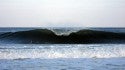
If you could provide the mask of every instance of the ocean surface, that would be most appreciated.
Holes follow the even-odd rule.
[[[110,43],[118,44],[121,43],[125,43],[125,28],[0,28],[0,43],[9,44],[13,44],[11,43],[16,44],[97,44],[97,43],[99,44],[104,43],[102,44],[107,43],[105,44]]]
[[[0,70],[125,70],[125,44],[6,44],[4,45],[0,45]]]
[[[125,42],[124,38],[125,28],[78,28],[41,28],[0,28],[0,70],[125,70]],[[82,37],[84,38],[77,40],[76,39],[72,37],[78,36],[77,35],[83,37],[81,35],[87,34],[88,35],[92,35],[92,36],[91,42],[88,42],[84,43],[82,42],[89,41],[90,41],[90,39],[79,43],[80,42],[73,42],[76,41],[82,41],[82,39],[86,39],[87,38]],[[96,37],[99,41],[100,39],[101,43],[93,39],[95,38],[95,35],[93,37],[94,32],[97,35],[101,37]],[[57,36],[54,38],[54,37],[52,38],[53,40],[52,41],[48,41],[49,40],[48,37],[49,36]],[[106,40],[105,41],[101,41],[103,35],[105,36]],[[70,37],[73,38],[72,41],[63,42],[65,41],[69,39],[70,39]],[[28,39],[22,38],[26,36],[30,36]],[[68,39],[60,40],[66,37]],[[48,36],[47,36],[43,36],[45,35],[43,34],[46,33]],[[77,33],[72,35],[74,36],[69,36],[73,34],[71,33]],[[38,39],[34,39],[34,37],[36,38],[40,38]],[[78,32],[81,30],[82,30],[82,32]],[[39,41],[39,43],[37,42],[35,41]],[[94,40],[96,42],[93,43]],[[42,38],[47,37],[44,39]],[[55,39],[56,38],[59,38],[57,39],[59,40]],[[89,38],[91,37],[88,37],[87,39]],[[41,38],[41,34],[43,37],[42,36]],[[52,42],[55,41],[54,43]],[[59,41],[61,42],[56,42]],[[104,42],[107,41],[109,42]]]

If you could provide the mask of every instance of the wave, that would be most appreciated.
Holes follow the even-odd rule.
[[[84,29],[82,28],[48,28],[49,30],[53,32],[57,35],[61,35],[59,36],[63,35],[67,36],[74,32],[79,32],[77,31]],[[86,27],[85,29],[87,29]]]
[[[32,58],[48,59],[59,58],[104,58],[119,57],[125,57],[125,45],[123,44],[116,44],[118,45],[114,44],[88,44],[82,45],[84,44],[77,44],[73,45],[75,44],[68,45],[62,44],[63,45],[58,44],[52,45],[40,45],[22,44],[14,45],[8,44],[10,45],[6,45],[0,46],[1,47],[3,47],[3,49],[0,49],[0,59],[17,59]]]
[[[33,29],[35,30],[24,31],[12,32],[8,32],[0,34],[0,43],[16,43],[29,44],[33,43],[34,44],[57,44],[55,43],[60,44],[58,43],[63,44],[77,44],[92,43],[125,43],[125,33],[116,33],[112,32],[100,31],[85,29],[75,29],[77,30],[69,29],[70,30],[66,29],[65,30],[63,29]]]

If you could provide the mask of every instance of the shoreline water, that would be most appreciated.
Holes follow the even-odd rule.
[[[124,31],[125,31],[124,27],[122,32],[122,29],[114,30],[116,29],[102,29],[102,32],[95,31],[99,29],[96,29],[93,34],[93,31],[86,31],[75,33],[80,35],[84,32],[83,36],[87,32],[88,33],[90,33],[83,38],[75,35],[76,36],[70,38],[63,40],[64,38],[64,37],[58,40],[57,41],[57,42],[61,42],[62,39],[62,41],[67,43],[65,44],[50,43],[46,42],[45,44],[36,43],[38,44],[33,43],[33,41],[36,42],[39,40],[40,42],[46,37],[47,39],[44,40],[50,41],[53,37],[47,36],[47,35],[52,35],[47,33],[49,32],[44,32],[44,30],[42,35],[46,33],[45,37],[44,37],[40,35],[41,33],[41,29],[37,31],[37,30],[33,32],[29,30],[27,31],[27,29],[23,31],[16,32],[17,29],[16,28],[9,31],[11,32],[6,34],[1,35],[2,38],[0,42],[0,70],[125,70],[125,41],[124,39],[122,44],[115,40],[117,39],[121,40],[123,39],[119,34]],[[94,40],[92,37],[91,42],[92,41],[91,43],[77,44],[79,43],[85,39],[85,38],[88,39],[87,36],[90,35],[89,38],[93,36],[91,36],[91,32],[94,37]],[[70,32],[70,30],[66,29],[67,30],[63,29],[61,30],[59,29],[54,30],[58,33],[64,32]],[[105,38],[109,39],[109,44],[108,42],[104,43],[100,43],[100,40],[104,39],[107,39]],[[14,45],[13,41],[17,42],[21,41],[25,43],[19,44],[20,43],[15,44]],[[68,44],[70,39],[72,38],[73,44]],[[99,43],[92,42],[95,40],[97,39]],[[7,39],[5,42],[5,43],[1,42],[5,39]],[[56,40],[58,35],[52,34],[56,37]],[[79,42],[75,43],[74,42],[79,41],[77,40],[81,40]],[[110,43],[114,41],[118,43]],[[101,35],[99,35],[94,33],[98,33]],[[105,31],[105,30],[109,32],[108,33],[106,32]],[[8,41],[11,43],[6,43]],[[76,39],[73,39],[73,38],[76,37]],[[122,36],[125,38],[123,34]],[[51,41],[54,42],[55,40]],[[54,33],[51,31],[50,31],[50,32]],[[87,40],[83,41],[86,42],[86,41]],[[28,43],[25,42],[28,41]],[[116,32],[118,33],[113,33]]]
[[[21,69],[26,70],[124,70],[125,68],[125,58],[101,58],[103,59],[99,58],[84,58],[80,59],[80,58],[77,59],[73,58],[63,59],[59,58],[61,59],[24,59],[8,60],[0,60],[0,69],[3,70],[23,70]]]

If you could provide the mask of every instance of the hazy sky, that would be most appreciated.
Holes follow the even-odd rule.
[[[125,0],[0,0],[0,27],[25,27],[38,27],[59,27],[125,27]]]

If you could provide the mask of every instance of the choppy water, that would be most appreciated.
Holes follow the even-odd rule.
[[[10,59],[27,58],[36,58],[45,59],[62,58],[103,58],[120,57],[125,57],[125,45],[123,44],[88,44],[84,45],[80,44],[49,44],[51,45],[43,44],[44,45],[39,44],[35,45],[37,44],[9,44],[7,45],[0,45],[0,59]]]
[[[125,70],[125,44],[36,44],[3,44],[5,45],[0,45],[0,70]]]

